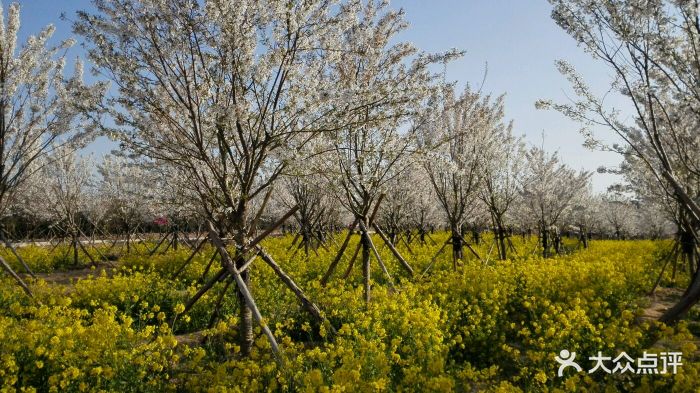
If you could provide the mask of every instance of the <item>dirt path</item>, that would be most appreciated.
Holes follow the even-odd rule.
[[[654,294],[648,296],[650,303],[644,310],[643,315],[639,318],[639,322],[650,322],[658,320],[663,314],[667,310],[678,302],[684,291],[677,288],[658,287]],[[687,320],[689,330],[692,334],[694,338],[689,340],[697,347],[693,354],[684,354],[684,356],[695,359],[700,359],[700,322],[692,320]],[[668,347],[668,343],[663,339],[656,342],[655,345],[664,348]],[[678,348],[667,348],[669,349],[678,350]]]
[[[675,288],[658,287],[653,295],[648,296],[650,303],[644,310],[644,314],[640,317],[641,321],[649,321],[656,320],[663,315],[664,312],[674,305],[682,295],[683,290]]]
[[[107,264],[101,264],[95,268],[86,268],[73,270],[52,272],[53,273],[41,273],[37,274],[37,278],[45,281],[48,283],[55,284],[68,285],[77,280],[83,278],[90,276],[100,276],[104,270],[108,276],[111,276],[117,265],[113,263],[113,267]]]
[[[189,333],[177,335],[175,337],[178,342],[178,344],[183,345],[187,345],[191,347],[201,346],[204,339],[204,335],[202,331],[198,331]]]

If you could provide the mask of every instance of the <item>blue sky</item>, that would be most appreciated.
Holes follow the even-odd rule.
[[[506,116],[514,120],[515,134],[523,134],[529,143],[541,145],[544,137],[544,146],[548,151],[558,150],[563,161],[575,168],[594,171],[600,165],[614,165],[619,162],[619,157],[613,153],[593,152],[582,147],[583,139],[578,132],[579,126],[555,112],[535,110],[534,101],[543,98],[564,102],[571,93],[566,81],[555,69],[554,62],[558,59],[565,59],[574,65],[590,84],[594,92],[602,95],[610,87],[610,71],[588,55],[550,19],[551,5],[545,0],[394,0],[391,7],[402,7],[411,26],[400,38],[412,42],[418,47],[429,52],[436,52],[455,47],[466,51],[466,56],[448,66],[448,78],[463,84],[468,82],[476,86],[481,84],[487,62],[489,70],[483,90],[497,94],[506,93]],[[21,31],[22,38],[35,33],[49,22],[57,26],[56,40],[71,37],[70,22],[59,20],[62,13],[72,20],[77,10],[91,8],[89,0],[20,0],[22,6]],[[616,181],[615,177],[595,173],[593,177],[594,191],[604,191],[608,185]],[[101,138],[87,150],[100,155],[114,147]],[[70,51],[70,57],[81,56],[80,47]],[[608,130],[600,129],[600,135],[610,135]]]

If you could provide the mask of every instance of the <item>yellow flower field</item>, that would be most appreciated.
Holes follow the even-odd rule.
[[[588,249],[578,249],[569,241],[567,254],[548,259],[540,258],[535,239],[512,238],[518,252],[512,260],[498,261],[488,236],[475,249],[481,260],[470,255],[454,272],[449,249],[426,274],[422,274],[447,235],[436,234],[434,243],[399,248],[417,274],[409,278],[387,248],[379,250],[396,285],[393,292],[374,260],[372,302],[364,304],[359,261],[348,278],[343,279],[355,242],[325,288],[319,282],[338,247],[332,243],[307,257],[301,251],[292,257],[291,236],[266,240],[265,247],[330,320],[337,333],[311,319],[292,294],[260,260],[253,264],[251,288],[262,314],[281,346],[284,366],[276,363],[265,337],[256,327],[256,344],[249,358],[242,357],[236,342],[237,302],[232,289],[222,303],[219,320],[209,328],[210,316],[223,285],[219,283],[186,314],[172,322],[198,287],[213,250],[205,248],[175,281],[170,277],[190,254],[186,247],[148,258],[144,253],[125,256],[115,271],[98,273],[67,283],[52,283],[50,274],[30,284],[37,297],[31,300],[8,279],[3,279],[0,294],[0,391],[101,391],[124,392],[165,391],[297,391],[320,392],[496,391],[500,392],[583,391],[695,392],[700,381],[697,342],[697,310],[673,329],[640,318],[649,303],[647,295],[659,273],[658,256],[670,245],[663,241],[593,241]],[[558,378],[556,357],[563,348],[579,354],[579,361],[599,352],[615,355],[623,351],[635,358],[646,352],[682,351],[683,363],[676,374],[619,374],[568,372]],[[20,250],[35,268],[48,255],[35,246]],[[672,285],[666,278],[661,285]]]

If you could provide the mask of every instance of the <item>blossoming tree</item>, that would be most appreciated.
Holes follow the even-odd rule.
[[[522,186],[522,196],[524,206],[536,223],[539,233],[543,256],[547,259],[551,254],[550,250],[553,246],[556,253],[560,252],[560,230],[561,218],[570,212],[576,200],[586,193],[592,173],[585,171],[577,172],[560,162],[557,154],[548,154],[542,148],[532,147],[527,153],[527,167]]]
[[[89,259],[95,267],[97,262],[80,240],[84,235],[82,228],[85,223],[84,216],[94,195],[95,178],[92,170],[94,163],[90,157],[78,157],[75,151],[62,152],[43,165],[39,173],[30,180],[35,190],[33,194],[35,198],[34,204],[56,228],[70,239],[70,245],[72,249],[73,266],[79,266],[79,254],[81,250]]]
[[[675,198],[687,217],[696,249],[700,219],[700,210],[698,180],[700,176],[700,160],[696,153],[700,144],[697,126],[699,120],[700,96],[697,89],[697,76],[700,66],[697,44],[700,37],[697,21],[700,17],[700,11],[696,2],[663,0],[642,2],[631,0],[594,2],[590,0],[550,0],[554,7],[552,15],[555,21],[597,59],[609,67],[613,74],[612,88],[630,103],[634,115],[630,118],[622,116],[620,111],[605,104],[602,99],[595,96],[571,66],[563,61],[559,63],[560,70],[570,81],[579,99],[571,104],[544,103],[581,122],[589,145],[635,156],[660,184],[667,194]],[[700,299],[700,277],[697,258],[694,257],[695,274],[683,297],[660,318],[665,322],[675,322]],[[591,132],[591,126],[601,126],[611,131],[620,140],[619,144],[606,143]]]
[[[512,132],[512,124],[506,125],[499,125],[493,128],[493,136],[499,143],[493,144],[485,152],[482,168],[483,174],[483,182],[478,194],[488,210],[494,234],[494,240],[497,244],[499,258],[503,260],[507,259],[508,249],[515,249],[509,237],[510,225],[514,224],[511,212],[513,207],[518,201],[521,195],[520,188],[526,165],[524,144],[522,138],[514,136]],[[496,111],[496,116],[503,117],[503,102],[499,98],[497,105],[492,109]]]
[[[20,5],[13,2],[7,9],[7,21],[4,20],[5,9],[0,6],[0,216],[6,214],[17,198],[17,192],[26,181],[41,168],[42,163],[51,162],[51,157],[86,143],[93,134],[86,117],[105,91],[105,85],[86,86],[82,80],[82,65],[78,61],[73,77],[64,78],[65,58],[66,50],[74,43],[70,39],[53,47],[49,43],[55,29],[51,24],[35,35],[31,35],[24,44],[18,45],[18,32],[20,24]],[[28,287],[4,260],[0,259],[0,265],[20,283],[28,293]]]
[[[493,150],[498,141],[497,137],[510,127],[502,122],[503,112],[503,96],[494,100],[467,86],[459,96],[452,87],[445,89],[440,101],[436,103],[438,115],[424,127],[421,137],[421,147],[426,153],[423,164],[448,223],[452,235],[449,241],[452,246],[453,266],[456,270],[458,261],[464,259],[463,250],[465,245],[474,253],[474,251],[464,238],[463,228],[469,221],[474,220],[483,206],[478,198],[480,189],[483,185],[488,152]]]
[[[74,28],[90,42],[89,55],[100,71],[116,84],[117,92],[105,108],[115,121],[109,131],[134,151],[176,168],[181,184],[197,196],[201,213],[210,223],[209,235],[221,257],[222,267],[194,297],[193,302],[220,280],[235,279],[240,309],[239,335],[242,351],[248,353],[253,343],[252,320],[256,319],[276,352],[277,344],[258,311],[250,291],[251,258],[259,256],[300,299],[303,305],[319,320],[323,319],[318,309],[259,245],[260,241],[295,212],[295,207],[270,228],[253,238],[250,217],[259,217],[262,212],[251,212],[252,200],[265,196],[271,186],[302,148],[321,133],[337,130],[340,110],[353,112],[354,106],[373,103],[367,101],[344,103],[337,99],[346,86],[331,86],[332,68],[343,63],[348,33],[363,26],[355,17],[357,10],[364,7],[361,2],[322,0],[299,2],[273,1],[208,1],[180,0],[167,2],[158,0],[94,2],[97,13],[80,12]],[[230,232],[236,248],[231,257],[222,240]]]
[[[127,252],[130,252],[132,238],[139,229],[140,225],[149,218],[155,217],[154,204],[156,185],[156,178],[151,165],[120,155],[105,155],[97,167],[99,178],[96,185],[97,191],[103,200],[103,209],[109,213],[110,224],[119,228],[125,235],[125,244]]]
[[[371,279],[371,254],[375,256],[387,281],[392,282],[390,274],[375,248],[368,230],[373,227],[409,275],[414,271],[389,241],[374,219],[388,181],[406,168],[409,162],[406,157],[415,147],[414,138],[417,128],[427,118],[426,101],[434,91],[437,80],[429,66],[447,61],[460,54],[455,51],[434,55],[421,54],[412,45],[402,42],[394,43],[398,33],[406,28],[403,12],[390,10],[386,2],[371,0],[364,5],[360,2],[350,2],[350,9],[357,22],[339,41],[340,53],[329,66],[346,103],[354,110],[344,112],[343,127],[325,135],[331,154],[325,172],[336,187],[340,202],[352,215],[354,219],[347,237],[323,278],[322,283],[327,282],[341,258],[355,227],[360,229],[361,264],[363,273],[365,301],[370,301]]]

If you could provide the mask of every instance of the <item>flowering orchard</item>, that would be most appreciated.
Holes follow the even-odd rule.
[[[580,123],[588,147],[619,153],[621,165],[598,170],[620,175],[620,182],[601,194],[592,192],[591,172],[570,167],[555,153],[528,144],[513,121],[506,119],[506,98],[447,78],[447,69],[467,52],[452,48],[431,54],[402,39],[409,25],[406,13],[382,0],[92,0],[91,6],[65,17],[76,38],[52,46],[53,25],[19,40],[21,4],[0,5],[0,363],[0,383],[4,391],[489,391],[693,391],[698,381],[697,343],[700,290],[700,175],[697,78],[700,9],[693,1],[551,0],[553,20],[611,72],[611,88],[635,108],[624,116],[592,93],[576,70],[563,60],[556,64],[575,90],[570,104],[539,100],[536,107],[554,109]],[[100,138],[116,148],[102,157],[86,156],[84,148]],[[71,77],[64,72],[66,60],[77,42],[81,48]],[[599,137],[591,128],[609,130],[613,136]],[[83,82],[86,63],[95,83]]]

